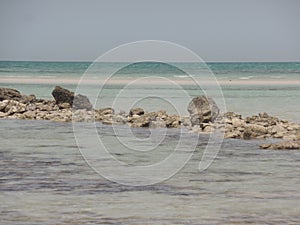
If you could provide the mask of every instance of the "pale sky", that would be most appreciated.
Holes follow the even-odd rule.
[[[28,0],[0,0],[0,60],[32,60],[67,61],[92,61],[110,49],[129,42],[144,40],[160,40],[174,42],[190,49],[196,53],[206,61],[300,61],[300,1],[294,0],[202,0],[113,0]]]

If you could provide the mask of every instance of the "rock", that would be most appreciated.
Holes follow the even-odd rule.
[[[133,117],[128,117],[128,122],[130,126],[135,127],[149,127],[151,121],[155,121],[156,119],[156,113],[152,112],[153,113],[148,113],[140,116],[135,114]]]
[[[161,110],[157,112],[157,117],[161,118],[162,119],[166,119],[168,116],[166,112],[166,110]]]
[[[101,121],[107,118],[105,117],[108,116],[109,118],[113,118],[111,117],[113,116],[115,112],[113,108],[106,108],[102,109],[95,109],[94,112],[94,117],[96,121]]]
[[[93,107],[89,100],[86,96],[79,94],[75,96],[73,102],[73,108],[76,109],[82,109],[91,110]]]
[[[298,141],[285,141],[281,142],[273,144],[264,144],[260,145],[260,148],[266,149],[283,150],[293,150],[300,149],[300,142]]]
[[[284,134],[283,132],[279,132],[277,133],[276,133],[272,136],[275,138],[283,138]]]
[[[17,101],[13,100],[9,100],[9,101],[4,110],[5,113],[6,111],[7,115],[9,115],[17,113],[22,113],[26,111],[26,105]]]
[[[149,127],[152,128],[165,128],[166,126],[166,124],[164,120],[160,118],[156,118],[156,119],[155,121],[151,121]]]
[[[240,132],[236,130],[235,131],[227,132],[225,133],[224,138],[241,138],[241,134],[242,136],[241,132]]]
[[[7,117],[7,114],[3,112],[0,111],[0,118],[4,118]]]
[[[165,119],[163,119],[165,122],[166,127],[171,128],[178,128],[181,123],[180,118],[178,115],[169,115],[163,118]],[[156,121],[158,117],[159,118],[161,118],[157,116],[159,115],[157,115]]]
[[[289,134],[282,137],[282,139],[286,141],[293,141],[297,140],[297,138],[295,134]]]
[[[18,101],[22,102],[20,103],[28,104],[36,102],[36,100],[37,100],[35,95],[32,94],[28,96],[24,95],[22,95],[22,96]]]
[[[244,120],[237,118],[232,118],[231,122],[233,126],[237,128],[244,127],[245,125],[245,124]]]
[[[261,143],[260,148],[265,149],[267,149],[271,147],[273,145],[271,144],[262,144]]]
[[[23,113],[23,119],[36,119],[36,112],[34,111],[27,111]]]
[[[53,102],[49,102],[45,103],[37,103],[35,104],[36,108],[37,109],[41,111],[53,111],[54,104],[51,103]]]
[[[132,108],[129,113],[129,116],[132,117],[134,115],[140,115],[138,116],[143,115],[144,115],[145,112],[144,111],[142,108]]]
[[[93,119],[93,113],[90,111],[85,110],[87,109],[79,109],[75,111],[74,111],[72,115],[72,121],[75,122],[81,122],[85,121],[86,122],[93,121],[94,117]]]
[[[233,118],[242,119],[242,116],[239,114],[237,114],[233,112],[228,112],[223,115],[224,117],[229,119],[232,120]]]
[[[59,109],[67,109],[71,108],[71,105],[70,104],[65,102],[66,103],[62,103],[58,104]]]
[[[22,95],[18,90],[10,88],[1,88],[0,86],[0,101],[7,100],[13,100],[17,101],[21,103],[28,104],[36,101],[36,97],[35,95],[31,95],[27,96],[28,95]]]
[[[86,96],[79,94],[75,96],[74,97],[74,92],[72,92],[66,89],[59,86],[56,86],[54,90],[53,89],[52,94],[56,102],[56,104],[62,106],[62,104],[67,103],[75,109],[82,109],[91,110],[93,107],[89,100]],[[63,108],[67,108],[66,105],[63,105]]]
[[[104,109],[99,109],[95,110],[96,113],[101,115],[114,114],[115,112],[113,108],[102,108]]]
[[[268,132],[267,128],[266,128],[263,126],[254,124],[250,124],[245,127],[245,130],[243,134],[243,138],[245,139],[260,138],[264,138],[265,136]]]
[[[203,129],[203,132],[210,133],[214,131],[214,129],[211,125],[207,125],[209,126],[205,126]]]
[[[253,116],[245,118],[245,122],[247,123],[261,125],[266,127],[271,126],[273,126],[279,123],[279,119],[275,117],[270,116],[266,113],[265,112],[261,113],[257,116]]]
[[[52,111],[45,115],[45,119],[57,122],[71,122],[72,120],[72,111],[69,109],[61,109],[63,110],[56,111]],[[81,120],[84,121],[86,120]]]
[[[66,89],[59,86],[56,86],[54,90],[52,91],[52,95],[54,98],[56,102],[56,104],[66,103],[70,103],[68,104],[73,105],[74,96],[74,92],[72,92]]]
[[[190,127],[191,126],[191,122],[189,117],[185,117],[181,118],[181,124],[186,127]]]
[[[212,122],[216,119],[219,114],[219,109],[218,107],[212,98],[205,96],[199,96],[192,99],[188,106],[188,112],[190,113],[190,117],[192,126],[202,124],[200,123],[205,123]]]
[[[4,112],[4,111],[6,107],[10,101],[11,100],[4,100],[0,102],[0,111]]]
[[[278,124],[279,125],[271,126],[268,132],[272,135],[279,133],[285,132],[285,129],[282,125]]]
[[[200,125],[195,125],[191,127],[192,132],[194,133],[198,133],[202,132],[202,127],[201,129]]]
[[[300,130],[299,130],[295,132],[295,136],[296,136],[295,140],[300,140]]]
[[[298,131],[299,130],[300,132],[300,125],[298,124],[292,123],[291,122],[287,128],[288,131]]]
[[[27,104],[26,107],[26,111],[35,111],[36,109],[36,105],[31,103],[29,104]]]
[[[107,125],[112,125],[116,123],[112,120],[110,119],[109,119],[104,119],[102,122],[102,124]]]
[[[128,121],[126,116],[125,115],[121,115],[119,114],[117,115],[116,115],[112,117],[112,121],[116,124],[126,124],[127,122]]]
[[[142,116],[138,115],[134,114],[136,115],[132,115],[132,119],[137,119],[141,117]]]
[[[20,100],[22,96],[20,92],[17,90],[9,88],[4,88],[0,87],[0,101],[7,100]]]

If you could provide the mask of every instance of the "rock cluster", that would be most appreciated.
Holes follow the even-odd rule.
[[[126,124],[132,127],[171,128],[178,128],[185,127],[193,132],[213,132],[216,130],[224,131],[226,138],[252,139],[261,138],[280,138],[285,142],[260,145],[260,147],[266,149],[300,149],[300,124],[293,123],[271,116],[266,113],[260,113],[259,115],[244,118],[240,115],[233,112],[229,112],[222,114],[219,113],[219,109],[215,102],[211,98],[204,96],[195,97],[188,106],[188,111],[191,116],[182,117],[175,115],[169,115],[163,110],[155,112],[146,112],[141,108],[133,108],[128,113],[124,112],[116,113],[113,108],[93,109],[92,105],[87,97],[79,94],[75,96],[73,92],[58,86],[52,92],[54,100],[37,99],[34,95],[25,96],[15,89],[5,88],[0,88],[0,118],[40,120],[49,120],[61,122],[69,122],[98,121],[108,125],[119,124]]]
[[[296,140],[300,140],[300,124],[289,122],[285,120],[281,120],[278,118],[271,116],[264,112],[256,116],[247,117],[243,119],[241,115],[236,114],[232,112],[224,113],[224,120],[226,128],[225,131],[225,138],[239,138],[243,139],[266,138],[282,138],[285,140],[289,140],[291,141]]]
[[[277,143],[263,144],[259,146],[263,149],[267,149],[282,150],[293,150],[300,149],[300,141],[285,141]]]
[[[18,102],[27,104],[28,103],[35,101],[36,99],[35,95],[28,95],[30,96],[23,95],[17,90],[9,88],[4,88],[0,87],[0,101],[7,100],[7,99],[12,100],[18,101]]]
[[[63,104],[68,104],[74,108],[75,109],[84,109],[91,110],[93,107],[89,100],[86,96],[79,94],[75,96],[74,93],[66,89],[59,86],[56,86],[54,90],[52,91],[52,95],[58,105]],[[66,109],[67,108],[66,106],[68,105],[65,105]]]
[[[146,112],[140,108],[133,108],[126,114],[125,112],[115,113],[114,109],[110,108],[98,109],[93,109],[93,108],[89,100],[86,96],[79,94],[75,96],[74,93],[64,88],[57,86],[52,92],[54,100],[37,99],[30,96],[21,95],[20,92],[14,89],[4,88],[0,88],[0,94],[1,98],[0,105],[0,118],[16,119],[49,120],[60,122],[68,122],[72,121],[76,122],[91,121],[99,121],[105,124],[127,124],[132,127],[173,128],[179,128],[181,125],[180,117],[176,115],[168,115],[166,111],[150,112]]]

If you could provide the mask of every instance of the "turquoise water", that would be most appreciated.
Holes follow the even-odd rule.
[[[200,174],[198,167],[209,137],[204,134],[199,137],[194,153],[184,168],[165,181],[142,187],[125,186],[108,180],[98,174],[89,166],[80,153],[71,123],[59,123],[43,121],[0,120],[0,224],[171,224],[300,224],[300,208],[299,151],[270,151],[258,149],[259,144],[273,140],[225,140],[215,160],[207,170]],[[224,97],[227,111],[234,111],[245,116],[255,114],[264,111],[284,119],[300,122],[300,85],[296,82],[271,84],[274,79],[278,81],[290,80],[295,81],[300,80],[300,63],[209,63],[208,65],[214,73],[219,81],[239,80],[243,83],[221,85],[223,96],[216,96],[217,103],[221,103]],[[0,86],[15,88],[26,94],[35,94],[41,98],[52,98],[51,92],[55,85],[60,84],[62,78],[78,80],[89,66],[89,62],[0,62]],[[120,148],[119,138],[111,126],[96,123],[95,128],[110,150],[110,154],[122,162],[139,165],[148,165],[166,158],[181,136],[180,129],[168,129],[157,151],[146,152]],[[126,108],[131,99],[146,95],[162,95],[179,104],[186,113],[187,102],[179,88],[161,85],[157,83],[151,84],[151,80],[133,87],[121,97],[121,102],[116,106]],[[156,75],[168,78],[185,78],[186,74],[181,70],[162,64],[136,64],[121,70],[117,76],[128,79]],[[161,129],[152,130],[141,128],[126,130],[127,126],[120,126],[123,141],[133,142],[131,134],[141,139],[136,143],[143,151],[147,146],[143,139],[148,137],[150,132],[153,136],[162,137]],[[102,95],[97,98],[97,107],[108,107],[124,87],[124,83],[107,85]],[[172,105],[157,99],[151,98],[137,103],[149,110],[154,109],[163,109],[172,110]],[[106,63],[101,65],[101,70],[91,70],[91,76],[105,77],[107,72],[123,64],[117,63]],[[181,86],[192,97],[203,93],[199,88],[188,83]],[[85,85],[86,94],[94,93],[104,84]],[[179,68],[187,68],[191,71],[197,70],[197,65],[189,63],[182,63]],[[73,82],[61,85],[76,92],[77,84]],[[191,143],[196,139],[190,134],[185,136],[185,142]],[[88,137],[85,142],[80,144],[91,144]],[[52,79],[39,83],[38,79]],[[246,84],[253,80],[259,80],[254,84]],[[83,129],[88,129],[85,123],[81,123]],[[8,82],[11,77],[17,82]],[[187,152],[194,149],[187,148]]]
[[[266,111],[273,115],[286,119],[298,122],[300,121],[300,111],[299,107],[300,91],[300,84],[293,81],[300,81],[300,62],[291,62],[279,63],[208,63],[208,66],[212,71],[218,81],[239,81],[243,84],[227,85],[221,84],[221,89],[226,105],[226,111],[234,111],[246,116]],[[44,98],[52,98],[51,92],[55,85],[61,85],[74,91],[77,89],[77,82],[92,63],[88,62],[14,62],[0,61],[0,86],[4,86],[18,89],[25,94],[30,94],[34,93],[37,97]],[[193,63],[177,63],[178,68],[160,63],[143,63],[139,64],[134,64],[119,71],[114,79],[136,79],[140,77],[154,75],[174,79],[188,79],[183,70],[187,69],[190,71],[199,71],[199,64]],[[112,69],[125,65],[124,63],[99,63],[89,71],[89,77],[102,78],[107,77]],[[124,86],[116,84],[105,87],[104,98],[99,98],[95,107],[110,107],[114,98]],[[152,85],[150,89],[142,85],[133,90],[122,102],[126,105],[126,101],[133,97],[147,93],[155,93],[163,90],[157,85]],[[169,105],[152,99],[151,102],[146,102],[142,106],[151,110],[158,110],[164,107],[168,110],[173,112]],[[181,98],[182,93],[177,88],[165,88],[166,92],[161,94],[172,96],[171,100],[176,101]],[[203,94],[199,88],[192,85],[182,85],[183,89],[186,90],[191,97]],[[98,91],[101,84],[96,83],[96,85],[86,86],[84,94],[94,93]],[[186,112],[186,106],[188,103],[184,97],[181,101],[182,111]],[[61,83],[62,78],[71,79],[76,79],[69,83]],[[40,83],[37,79],[46,79],[52,78],[48,81]],[[221,102],[223,96],[216,96],[216,101]],[[247,85],[247,83],[255,80],[256,83]],[[8,82],[7,79],[14,78],[13,82]],[[287,85],[279,82],[290,81]],[[129,110],[120,106],[119,110]],[[203,65],[203,72],[208,71]],[[271,83],[275,80],[276,84]]]
[[[282,79],[300,79],[300,62],[250,62],[248,63],[206,63],[214,73],[218,79],[235,79],[233,78],[242,79],[267,78]],[[91,64],[91,62],[48,62],[4,61],[0,61],[0,77],[43,77],[47,76],[52,77],[71,77],[73,76],[80,77]],[[143,64],[138,67],[140,73],[146,73],[154,71],[166,73],[165,69],[169,69],[171,68],[161,67],[156,62],[151,64]],[[102,72],[116,66],[122,65],[125,63],[100,63]],[[176,63],[183,68],[190,68],[197,67],[198,63]],[[129,69],[123,74],[133,75]],[[175,76],[180,74],[171,73],[169,74]],[[137,67],[131,67],[133,72]],[[174,73],[174,70],[170,71]]]

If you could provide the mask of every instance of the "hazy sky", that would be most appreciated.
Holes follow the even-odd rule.
[[[188,0],[118,0],[81,0],[0,0],[0,60],[76,60],[91,61],[112,48],[124,43],[147,39],[154,39],[174,42],[189,48],[195,52],[206,61],[300,61],[300,1],[294,0],[218,0],[196,1]]]

